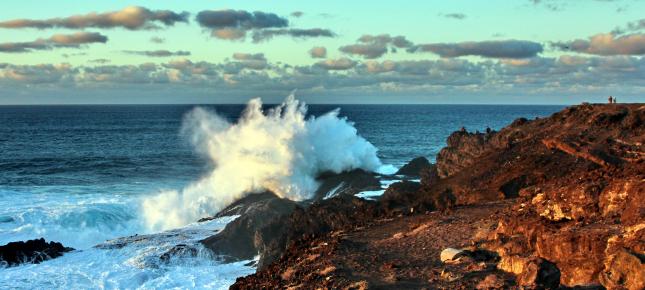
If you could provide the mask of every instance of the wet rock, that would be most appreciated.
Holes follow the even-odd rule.
[[[17,242],[12,242],[0,247],[0,265],[15,266],[24,263],[32,263],[37,264],[47,260],[59,257],[66,253],[74,250],[73,248],[65,247],[60,243],[51,241],[48,244],[42,237],[41,239],[29,240],[25,242],[21,241]]]
[[[217,254],[227,256],[232,260],[242,260],[251,259],[255,256],[265,247],[268,242],[278,238],[284,234],[285,225],[275,227],[272,223],[282,217],[290,214],[296,207],[296,203],[289,200],[276,197],[269,197],[265,195],[253,197],[254,202],[244,204],[243,210],[238,206],[226,212],[235,212],[242,215],[230,223],[218,234],[205,239],[201,241],[204,246]],[[270,232],[263,229],[269,226],[274,226]]]
[[[432,166],[428,159],[424,157],[418,157],[413,159],[398,170],[394,175],[403,175],[413,177],[420,177],[422,171],[428,169]]]
[[[321,183],[314,195],[314,200],[320,200],[342,195],[350,195],[352,196],[362,191],[377,190],[381,188],[379,180],[374,173],[368,172],[360,169],[356,169],[351,171],[338,174],[332,173],[325,173],[320,175],[316,180]]]
[[[200,220],[203,221],[226,216],[243,215],[255,212],[257,206],[263,205],[267,202],[278,198],[275,194],[269,191],[263,192],[250,194],[234,202],[219,212],[213,217]]]
[[[197,257],[199,250],[195,247],[184,244],[180,244],[173,247],[169,250],[164,253],[160,256],[160,261],[167,263],[173,259],[180,258],[184,258]]]

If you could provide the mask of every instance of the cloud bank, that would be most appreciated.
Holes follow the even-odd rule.
[[[348,45],[339,47],[339,51],[348,54],[361,56],[367,59],[374,59],[379,58],[386,54],[389,50],[395,52],[397,48],[409,48],[413,46],[412,42],[408,40],[403,36],[391,36],[388,34],[382,34],[380,35],[364,35],[359,38],[357,44]]]
[[[79,32],[72,34],[58,34],[46,39],[38,39],[34,41],[26,42],[14,42],[0,43],[0,52],[11,53],[24,53],[39,50],[51,50],[55,48],[79,48],[86,44],[97,43],[105,43],[109,40],[107,37],[99,33]]]
[[[586,40],[580,39],[568,42],[558,42],[552,43],[552,46],[560,50],[569,51],[588,54],[608,56],[613,55],[645,55],[645,34],[631,34],[619,36],[618,37],[611,33],[606,34],[598,34],[593,36]]]
[[[182,22],[187,23],[189,14],[186,12],[177,13],[169,10],[151,10],[143,7],[135,6],[130,6],[118,11],[103,13],[92,13],[61,18],[53,18],[44,20],[22,19],[18,19],[0,22],[0,28],[14,29],[25,28],[47,29],[52,28],[84,29],[87,28],[115,28],[119,27],[131,30],[148,29],[157,29],[162,26],[172,26],[178,22]]]
[[[416,45],[408,50],[410,52],[431,52],[445,58],[451,58],[465,56],[478,56],[486,58],[528,58],[535,57],[544,50],[542,44],[530,41],[514,40],[504,40],[502,41],[463,42],[457,43],[437,43]]]
[[[188,51],[176,51],[160,50],[142,51],[124,50],[123,53],[128,54],[134,55],[138,55],[152,57],[161,57],[182,56],[189,56],[192,54]]]

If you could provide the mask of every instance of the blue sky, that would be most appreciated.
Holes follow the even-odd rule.
[[[620,101],[645,102],[645,43],[643,14],[645,1],[629,0],[405,1],[326,1],[322,4],[309,1],[25,1],[2,4],[0,11],[0,104],[129,103],[240,103],[257,96],[274,103],[295,89],[299,97],[311,103],[575,103],[583,101],[604,101],[609,94],[618,96]],[[327,53],[312,55],[309,51],[315,47]]]

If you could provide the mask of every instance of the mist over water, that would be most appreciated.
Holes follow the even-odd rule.
[[[203,178],[179,191],[167,191],[143,201],[144,217],[149,228],[156,230],[162,230],[179,227],[215,213],[231,203],[251,193],[269,190],[281,197],[297,201],[311,198],[318,186],[316,178],[322,171],[338,173],[359,168],[370,171],[377,171],[383,165],[377,155],[377,148],[358,134],[353,124],[344,117],[340,117],[338,108],[318,117],[311,116],[307,118],[307,106],[290,95],[282,104],[264,112],[260,99],[251,99],[237,123],[230,123],[221,115],[198,107],[185,116],[182,128],[183,135],[187,136],[198,151],[213,163],[214,169]]]

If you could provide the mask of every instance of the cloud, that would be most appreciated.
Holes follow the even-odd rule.
[[[111,61],[111,60],[103,58],[98,58],[100,59],[93,59],[88,61],[88,62],[93,63],[103,64],[110,63]]]
[[[558,11],[564,8],[561,6],[564,4],[562,3],[557,3],[561,0],[529,0],[529,2],[536,6],[542,6],[550,10],[554,11]]]
[[[362,56],[368,59],[373,59],[378,58],[384,55],[388,50],[386,46],[378,44],[354,44],[352,45],[348,45],[340,47],[339,51],[349,54],[358,55]]]
[[[296,38],[302,38],[325,37],[334,37],[335,35],[333,32],[327,29],[318,28],[306,29],[301,29],[291,28],[289,29],[270,29],[258,30],[253,33],[253,41],[257,43],[258,42],[265,41],[271,39],[276,36],[288,36]]]
[[[398,100],[403,96],[479,96],[539,96],[541,101],[546,96],[581,96],[577,100],[604,94],[641,96],[645,91],[645,58],[630,56],[595,56],[565,55],[555,58],[536,57],[521,59],[508,59],[475,61],[456,58],[444,58],[436,60],[375,61],[369,60],[361,62],[345,59],[326,60],[315,64],[295,67],[267,63],[263,69],[248,68],[255,62],[261,63],[267,58],[260,54],[238,53],[222,63],[195,62],[185,59],[175,59],[161,64],[145,63],[138,65],[103,65],[99,63],[75,66],[63,64],[22,65],[0,64],[0,92],[20,91],[28,87],[31,94],[42,90],[49,97],[55,88],[62,92],[102,93],[126,89],[146,93],[172,92],[172,96],[210,95],[214,89],[223,97],[232,96],[244,97],[253,96],[282,96],[297,88],[302,95],[347,96],[365,95],[374,96],[389,96]],[[425,99],[412,98],[417,101]]]
[[[645,19],[641,19],[639,20],[627,23],[624,27],[618,27],[614,29],[611,33],[615,35],[618,35],[633,32],[637,32],[643,30],[645,30]]]
[[[158,44],[161,44],[165,42],[165,39],[161,37],[151,37],[150,40],[150,42]]]
[[[309,53],[312,58],[326,58],[327,54],[327,49],[324,47],[313,47],[310,51],[309,49]]]
[[[189,14],[186,12],[178,13],[167,10],[150,10],[146,8],[137,6],[130,6],[118,11],[103,13],[91,13],[83,15],[77,15],[64,18],[53,18],[44,20],[18,19],[0,22],[0,28],[18,29],[19,28],[35,28],[39,29],[60,28],[78,29],[93,28],[111,28],[122,27],[130,30],[149,29],[156,29],[162,27],[159,25],[172,26],[178,22],[183,22],[187,23]]]
[[[557,42],[550,44],[555,48],[560,50],[597,55],[602,55],[606,56],[613,55],[645,55],[645,34],[630,34],[616,37],[614,34],[608,33],[606,34],[598,34],[591,37],[587,40],[579,39],[568,42]]]
[[[423,44],[412,47],[407,51],[412,52],[431,52],[443,57],[478,56],[488,58],[525,58],[534,57],[543,51],[543,46],[536,42],[516,40],[505,40],[501,41],[464,42],[458,43],[443,43]]]
[[[211,36],[222,39],[229,40],[240,40],[245,38],[246,36],[246,30],[237,28],[219,28],[221,29],[216,29],[212,30],[211,35]]]
[[[318,62],[315,65],[326,70],[347,70],[352,68],[356,66],[357,62],[347,58],[341,58],[337,59],[330,59]]]
[[[441,14],[442,16],[446,18],[450,18],[454,19],[461,20],[465,19],[467,16],[465,14],[461,13],[449,13],[447,14]]]
[[[242,10],[206,10],[198,13],[196,17],[197,22],[203,27],[212,29],[227,28],[243,28],[247,29],[264,28],[285,27],[289,24],[288,20],[273,13],[268,13],[259,11],[249,12]]]
[[[304,29],[296,28],[287,28],[290,22],[285,18],[272,13],[258,11],[252,12],[241,10],[206,10],[198,13],[196,17],[197,22],[204,28],[211,29],[211,36],[222,39],[229,40],[244,40],[249,32],[252,32],[252,40],[256,43],[272,39],[277,36],[287,36],[295,38],[328,37],[335,37],[335,33],[327,29],[319,28]],[[294,12],[296,16],[301,14]]]
[[[409,47],[414,44],[408,40],[403,36],[391,36],[388,34],[382,34],[380,35],[364,35],[359,38],[358,42],[371,44],[375,44],[386,45],[391,44],[398,48],[405,48]]]
[[[78,32],[76,33],[67,35],[65,34],[58,34],[46,39],[39,39],[29,42],[16,42],[0,43],[0,52],[11,53],[22,53],[31,52],[37,50],[51,50],[55,48],[79,48],[86,44],[95,43],[105,43],[109,40],[107,37],[99,33]]]
[[[382,34],[380,35],[363,35],[358,40],[358,44],[347,45],[339,48],[340,51],[348,54],[359,55],[367,59],[373,59],[381,57],[388,52],[388,50],[396,51],[397,48],[408,48],[414,45],[412,42],[408,40],[403,36],[391,36],[388,34]]]
[[[189,56],[192,54],[188,51],[174,51],[162,50],[142,51],[124,50],[123,53],[128,54],[145,56],[152,57],[161,57],[182,56]]]
[[[228,67],[228,71],[233,71],[237,73],[241,69],[263,70],[268,67],[268,62],[263,53],[249,54],[251,53],[233,53],[233,59],[237,61],[232,63]]]
[[[77,56],[84,56],[88,54],[85,52],[80,52],[78,53],[65,53],[61,54],[62,57],[67,58]]]
[[[300,11],[295,11],[290,14],[290,15],[297,18],[302,17],[304,14],[304,12]]]
[[[28,65],[7,65],[0,69],[0,83],[3,81],[9,84],[20,84],[20,83],[36,85],[49,84],[57,83],[62,85],[73,82],[73,76],[77,74],[79,70],[66,63],[61,64],[50,64]]]

